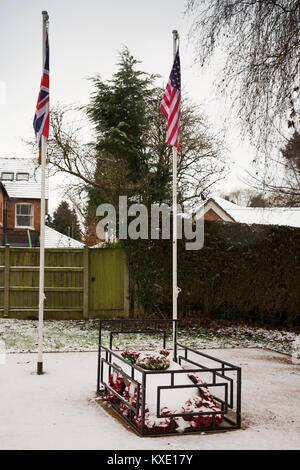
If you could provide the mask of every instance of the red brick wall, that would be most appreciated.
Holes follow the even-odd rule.
[[[213,209],[209,209],[205,214],[204,216],[204,220],[223,220],[218,214],[217,215]]]
[[[2,190],[0,190],[0,225],[3,226],[3,216],[4,202],[4,198]]]
[[[38,199],[9,199],[7,205],[7,228],[15,228],[15,205],[18,203],[24,203],[33,204],[34,216],[34,228],[36,231],[40,231],[40,200]],[[46,212],[47,214],[48,206],[48,201],[46,201]]]
[[[106,240],[101,240],[97,237],[96,230],[96,220],[92,221],[88,227],[85,235],[83,238],[82,242],[89,246],[93,246],[101,242]]]

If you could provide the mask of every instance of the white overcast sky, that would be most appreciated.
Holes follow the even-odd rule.
[[[104,80],[110,79],[115,71],[118,53],[124,44],[136,58],[142,61],[139,68],[149,73],[161,75],[160,85],[165,85],[171,69],[172,61],[172,29],[178,29],[180,36],[180,49],[183,87],[193,101],[201,105],[209,120],[214,131],[219,131],[230,105],[220,97],[216,96],[212,84],[218,66],[215,65],[205,72],[193,62],[195,58],[193,44],[187,39],[192,19],[184,15],[186,0],[116,0],[110,1],[94,0],[0,0],[0,157],[22,157],[30,156],[30,150],[23,141],[33,138],[32,122],[41,78],[41,57],[42,43],[41,38],[42,10],[47,10],[50,17],[49,39],[50,43],[50,98],[52,103],[84,105],[88,102],[92,87],[87,78],[99,73]],[[239,138],[237,121],[227,122],[229,130],[226,136],[226,144],[229,149],[229,157],[231,164],[230,175],[220,189],[229,190],[241,185],[239,179],[242,169],[250,165],[252,154],[250,147]],[[50,212],[56,207],[60,199],[56,186],[62,180],[56,177],[50,185]]]

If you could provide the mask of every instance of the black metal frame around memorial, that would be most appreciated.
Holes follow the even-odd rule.
[[[100,319],[99,324],[97,391],[98,395],[104,396],[108,390],[130,409],[130,417],[123,416],[116,404],[110,403],[113,409],[123,419],[141,436],[176,434],[177,430],[173,428],[173,421],[175,417],[191,418],[195,416],[209,415],[213,417],[211,427],[189,428],[184,432],[222,431],[241,428],[241,368],[207,354],[186,346],[177,341],[178,320],[146,319],[122,319],[114,320]],[[184,362],[196,367],[188,369],[155,371],[144,369],[126,360],[113,350],[113,336],[121,334],[142,334],[163,335],[163,349],[166,348],[167,331],[161,325],[172,324],[175,337],[173,355],[173,360],[180,365]],[[216,387],[224,387],[224,400],[212,395],[220,407],[221,411],[212,411],[193,413],[180,413],[165,416],[161,415],[161,391],[167,389],[174,389],[202,387],[206,386],[210,389]],[[150,431],[145,428],[145,414],[147,377],[151,374],[159,374],[170,375],[170,385],[157,386],[157,417],[170,418],[170,429],[163,431]],[[127,380],[134,383],[137,387],[137,402],[135,407],[130,403],[107,383],[103,377],[104,363],[108,368],[110,375],[113,369],[121,373]],[[189,385],[175,385],[177,375],[182,373],[204,374],[211,375],[211,382],[206,381],[206,385],[193,384]],[[109,348],[102,343],[104,324],[119,325],[119,329],[109,330]],[[131,374],[127,374],[113,362],[114,357],[131,368]],[[208,367],[200,363],[205,359],[215,362],[215,367]],[[224,415],[224,422],[220,425],[216,424],[215,416],[220,414]],[[140,413],[141,417],[140,427],[136,425],[132,418]],[[136,379],[136,370],[142,374],[142,381],[140,384]],[[150,325],[150,328],[136,328],[141,325]],[[230,378],[229,374],[235,376]],[[223,382],[218,382],[219,378]]]

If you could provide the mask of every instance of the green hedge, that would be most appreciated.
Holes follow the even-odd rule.
[[[292,227],[252,225],[205,221],[205,238],[204,249],[197,251],[185,251],[184,241],[178,241],[178,285],[182,290],[178,299],[179,318],[189,315],[226,319],[232,321],[251,321],[263,325],[269,324],[287,326],[291,328],[299,325],[300,287],[300,229]],[[130,289],[132,304],[134,300],[142,306],[146,314],[156,313],[160,315],[171,316],[172,306],[172,252],[170,240],[142,240],[132,241],[128,240],[122,244],[126,250],[131,283]]]

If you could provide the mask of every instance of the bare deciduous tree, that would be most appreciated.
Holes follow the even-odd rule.
[[[293,135],[287,140],[285,145],[281,149],[281,157],[269,157],[265,168],[255,172],[247,171],[247,183],[256,190],[264,193],[266,198],[272,200],[272,205],[287,206],[300,206],[300,134],[296,130]],[[260,173],[265,173],[262,179]]]
[[[243,129],[249,132],[251,140],[266,156],[288,128],[297,126],[299,122],[299,57],[300,0],[188,0],[186,10],[194,17],[191,35],[195,41],[197,58],[202,65],[206,64],[218,50],[225,58],[225,64],[219,86],[222,91],[229,91],[242,122]]]
[[[152,112],[153,118],[147,137],[149,148],[149,169],[144,176],[133,185],[128,176],[128,169],[125,162],[114,158],[105,152],[98,150],[93,143],[83,143],[80,138],[81,126],[70,124],[71,116],[74,112],[73,108],[57,106],[51,110],[51,128],[48,146],[48,157],[53,173],[61,172],[68,174],[72,177],[68,182],[67,195],[76,209],[80,211],[80,201],[89,189],[94,188],[96,193],[101,192],[108,201],[117,204],[117,200],[112,200],[112,194],[119,195],[142,195],[142,201],[151,203],[150,197],[156,197],[155,202],[161,202],[158,195],[153,194],[152,177],[159,171],[167,170],[167,174],[161,176],[170,182],[172,163],[172,148],[165,143],[166,123],[163,115],[159,109],[159,102],[154,99]],[[202,192],[207,190],[225,176],[226,170],[225,160],[222,156],[222,146],[220,141],[210,133],[203,117],[196,106],[187,103],[182,110],[181,146],[182,150],[178,160],[178,185],[181,202],[186,202],[192,204],[198,200]]]
[[[180,152],[178,158],[178,185],[179,199],[181,203],[186,203],[192,206],[198,203],[202,193],[209,192],[214,185],[226,176],[227,168],[226,162],[224,156],[224,148],[220,138],[217,136],[213,135],[205,118],[200,111],[198,106],[192,104],[187,97],[182,103],[180,139]],[[172,155],[172,148],[165,144],[166,124],[165,119],[159,108],[161,98],[161,94],[153,103],[154,109],[151,111],[154,117],[152,127],[150,133],[150,141],[153,153],[156,157],[153,163],[153,171],[160,161],[162,166],[168,169],[170,174],[169,181],[171,181]]]
[[[47,150],[48,158],[54,172],[63,172],[80,179],[80,185],[97,185],[94,179],[94,175],[97,159],[97,155],[93,145],[83,143],[80,138],[80,134],[82,130],[81,125],[75,125],[68,116],[76,110],[70,107],[62,107],[58,105],[51,109],[51,127]]]
[[[226,200],[243,207],[265,207],[271,205],[269,199],[265,198],[263,193],[254,190],[248,189],[236,189],[229,193],[225,193],[221,196]]]

